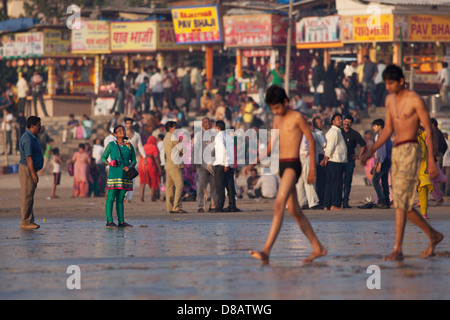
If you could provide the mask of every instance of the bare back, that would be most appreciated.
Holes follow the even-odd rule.
[[[406,141],[417,140],[417,132],[420,119],[420,114],[427,111],[424,103],[421,97],[412,91],[405,89],[406,91],[401,95],[391,94],[387,96],[386,101],[387,112],[386,115],[386,125],[391,126],[395,133],[397,143]]]
[[[300,146],[302,140],[303,134],[302,127],[308,129],[307,123],[303,118],[299,112],[288,110],[284,116],[276,116],[274,123],[274,129],[279,129],[279,159],[290,159],[299,158],[299,154]]]

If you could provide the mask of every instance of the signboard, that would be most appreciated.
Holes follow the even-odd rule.
[[[64,30],[52,29],[44,29],[44,57],[62,57],[71,56],[71,31],[63,29]]]
[[[341,40],[344,42],[368,42],[372,41],[387,42],[394,40],[394,30],[393,15],[385,14],[381,14],[379,17],[379,25],[375,26],[372,26],[371,21],[373,17],[369,15],[357,16],[341,16],[342,35]]]
[[[450,41],[450,15],[435,16],[427,15],[408,15],[408,39],[411,41],[424,41],[428,42],[441,41]]]
[[[188,50],[189,46],[177,44],[176,39],[176,35],[174,31],[174,27],[172,22],[158,22],[157,35],[158,35],[157,40],[157,48],[163,50]]]
[[[142,22],[119,22],[111,23],[110,33],[111,45],[111,52],[137,52],[156,51],[157,44],[156,25],[156,21],[144,21]]]
[[[81,20],[81,29],[72,29],[72,53],[93,54],[110,53],[110,39],[109,22],[105,21],[91,21]]]
[[[211,5],[207,6],[171,7],[171,9],[176,39],[176,43],[181,44],[199,44],[218,43],[222,42],[222,38],[220,20],[218,5]]]
[[[5,35],[1,37],[1,48],[0,52],[2,57],[5,59],[23,58],[34,57],[42,57],[44,53],[44,34],[41,32],[29,32],[27,33],[21,33],[11,34]]]
[[[301,19],[296,25],[296,45],[298,49],[307,48],[319,48],[340,47],[344,46],[340,40],[340,33],[341,29],[340,20],[340,16],[327,16],[325,17],[309,17]]]
[[[283,16],[268,14],[258,14],[256,15],[246,15],[226,16],[222,17],[224,21],[225,45],[229,47],[246,47],[284,45],[287,43],[287,21]],[[293,32],[293,37],[295,36]]]
[[[112,22],[110,28],[111,52],[154,52],[158,50],[180,50],[187,49],[187,46],[177,45],[174,31],[173,22],[144,21],[140,21],[138,22]]]

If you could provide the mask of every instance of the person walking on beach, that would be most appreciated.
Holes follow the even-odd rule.
[[[20,157],[19,166],[19,179],[21,187],[21,229],[38,229],[40,226],[34,223],[34,211],[33,213],[34,196],[39,180],[37,172],[42,169],[44,161],[42,150],[38,141],[37,138],[41,128],[41,118],[34,116],[30,116],[27,120],[27,130],[21,137],[19,144]]]
[[[385,128],[376,143],[361,157],[362,165],[373,156],[374,152],[386,142],[395,131],[396,141],[392,151],[392,179],[394,198],[394,205],[396,209],[395,245],[392,253],[385,257],[384,260],[403,260],[403,238],[407,218],[423,230],[429,238],[429,246],[422,255],[426,258],[434,255],[435,247],[444,239],[443,235],[430,226],[417,210],[413,207],[421,160],[421,150],[417,138],[418,127],[421,122],[428,137],[427,149],[428,155],[428,175],[432,180],[438,173],[434,160],[433,139],[430,118],[423,100],[414,92],[405,88],[405,80],[402,69],[395,65],[389,65],[382,74],[389,94],[386,99],[386,109]]]
[[[268,238],[262,251],[259,252],[250,250],[251,256],[262,261],[264,263],[268,263],[271,250],[279,233],[282,223],[285,209],[287,203],[289,212],[294,218],[301,229],[313,246],[313,251],[309,257],[302,262],[311,262],[315,259],[325,255],[327,252],[317,237],[309,221],[303,213],[300,207],[295,186],[301,175],[301,165],[299,157],[299,150],[302,137],[304,134],[309,142],[310,150],[310,169],[308,179],[308,183],[313,184],[315,181],[315,169],[316,165],[315,148],[315,141],[306,121],[300,113],[290,110],[289,105],[289,100],[284,89],[277,86],[272,86],[268,88],[266,95],[266,101],[275,116],[273,125],[273,129],[277,129],[279,134],[274,136],[272,143],[267,148],[267,156],[271,156],[272,146],[273,142],[279,139],[279,155],[280,167],[279,167],[281,179],[274,205],[274,214]],[[256,164],[251,164],[244,169],[245,176]],[[261,160],[258,155],[257,162]]]
[[[125,134],[125,126],[119,125],[114,128],[114,135],[117,141],[111,141],[107,146],[102,156],[102,160],[105,165],[110,167],[109,168],[107,183],[108,194],[107,196],[105,208],[107,220],[106,228],[123,227],[133,227],[124,221],[124,202],[126,191],[133,191],[133,181],[127,177],[126,172],[128,172],[131,168],[136,166],[136,157],[134,147],[128,140]],[[118,219],[118,225],[114,224],[112,215],[114,200],[116,203],[116,208]],[[110,156],[111,161],[107,161]]]

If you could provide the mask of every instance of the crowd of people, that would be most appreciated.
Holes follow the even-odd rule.
[[[85,114],[80,121],[70,114],[66,127],[62,132],[62,144],[71,139],[83,140],[70,160],[68,169],[74,180],[73,197],[106,196],[108,176],[108,169],[104,164],[102,157],[110,142],[118,140],[113,131],[121,124],[125,129],[125,135],[135,151],[140,182],[140,200],[145,201],[145,186],[151,187],[151,201],[164,201],[165,194],[168,212],[183,212],[182,200],[198,200],[198,212],[213,211],[238,211],[235,199],[245,195],[252,199],[276,198],[279,182],[276,176],[255,168],[247,180],[247,190],[242,186],[237,186],[236,180],[242,169],[237,163],[193,164],[176,165],[169,160],[167,155],[177,143],[169,142],[171,132],[182,127],[188,130],[192,144],[183,143],[186,150],[194,150],[198,147],[205,149],[204,144],[195,145],[201,137],[195,137],[188,120],[192,112],[202,120],[202,130],[215,129],[223,133],[225,140],[235,143],[232,136],[226,134],[226,129],[253,129],[257,133],[260,128],[272,128],[273,114],[265,100],[265,89],[271,85],[283,85],[284,71],[278,60],[275,67],[267,76],[256,70],[249,70],[258,89],[258,102],[245,91],[237,91],[238,84],[231,68],[226,70],[224,80],[218,83],[218,90],[206,91],[202,68],[197,68],[195,75],[191,75],[192,70],[187,68],[184,77],[178,78],[174,69],[151,67],[138,74],[119,72],[114,80],[117,91],[114,104],[110,111],[113,116],[107,126],[110,135],[106,137],[97,136],[90,142],[95,123]],[[289,107],[302,115],[307,122],[315,140],[317,182],[312,185],[308,183],[310,157],[308,141],[303,139],[299,152],[302,173],[296,186],[299,201],[303,209],[340,210],[351,207],[349,203],[355,164],[367,148],[374,144],[383,130],[384,119],[376,119],[372,124],[372,130],[365,131],[364,137],[351,126],[367,116],[370,106],[383,106],[386,93],[381,75],[386,66],[382,60],[377,65],[366,56],[362,64],[358,65],[353,61],[347,64],[331,62],[325,71],[319,59],[313,61],[311,72],[311,91],[314,98],[312,107],[305,102],[301,94],[296,93],[289,97]],[[376,195],[376,200],[362,207],[390,208],[392,201],[390,174],[390,160],[392,145],[390,140],[366,163],[366,185],[372,185]],[[28,84],[21,75],[17,84],[18,99],[15,106],[9,105],[5,108],[5,121],[8,145],[7,153],[11,154],[13,149],[10,131],[16,125],[18,138],[26,131],[23,92],[28,93]],[[56,188],[60,183],[63,164],[59,148],[54,147],[54,142],[42,126],[38,137],[45,159],[41,173],[50,172],[56,175],[51,197],[56,199]],[[435,184],[431,187],[421,179],[420,195],[424,198],[424,190],[433,195],[438,205],[442,204],[444,191],[449,196],[448,182],[445,189]],[[450,171],[444,156],[449,139],[442,138],[436,156],[443,172],[439,181]],[[36,72],[30,85],[34,94],[34,106],[42,93],[42,80]],[[133,188],[126,193],[124,201],[131,203],[135,186],[133,179]],[[245,152],[245,146],[236,145],[236,153]],[[225,195],[229,195],[229,207],[224,209]],[[425,217],[427,209],[422,205]],[[208,207],[206,199],[211,199]],[[434,125],[437,134],[440,130]],[[8,99],[6,92],[3,99]]]
[[[360,99],[340,98],[341,106],[336,105],[336,83],[345,83],[336,70],[347,70],[331,63],[324,75],[316,68],[312,74],[319,74],[319,82],[313,83],[314,103],[320,113],[310,113],[300,95],[290,98],[282,87],[283,72],[278,62],[267,79],[258,75],[259,85],[268,79],[267,88],[257,104],[245,91],[237,93],[234,76],[228,70],[223,92],[204,94],[204,80],[198,71],[182,106],[177,106],[177,99],[168,83],[174,81],[166,67],[161,74],[159,68],[154,68],[151,76],[139,74],[129,91],[134,91],[131,110],[121,119],[127,94],[118,94],[112,112],[114,116],[107,127],[110,134],[105,137],[97,136],[92,148],[88,143],[81,143],[72,158],[68,170],[73,177],[73,197],[86,197],[91,194],[105,197],[106,228],[133,227],[125,221],[125,201],[132,201],[136,178],[140,180],[140,200],[145,201],[144,193],[146,185],[152,189],[152,201],[164,201],[160,191],[164,191],[167,212],[183,215],[183,200],[197,200],[197,212],[239,212],[238,201],[243,192],[237,187],[236,178],[242,169],[245,176],[251,172],[247,182],[247,197],[261,199],[274,197],[273,218],[268,237],[262,251],[248,251],[253,257],[267,263],[274,244],[280,231],[286,208],[292,216],[313,247],[313,253],[303,262],[309,262],[328,254],[302,210],[307,208],[337,211],[349,208],[353,175],[357,160],[367,167],[366,183],[370,181],[376,194],[376,207],[382,209],[396,207],[396,233],[394,250],[384,260],[403,260],[402,248],[406,219],[410,220],[428,235],[430,244],[423,254],[425,258],[432,256],[436,247],[443,239],[443,235],[428,224],[428,198],[430,193],[439,207],[444,201],[444,191],[448,193],[449,140],[439,128],[436,119],[430,119],[423,100],[414,92],[407,89],[402,69],[394,65],[388,65],[381,75],[386,89],[390,93],[382,104],[386,104],[386,118],[372,121],[372,131],[365,131],[364,138],[352,127],[359,110],[364,115],[377,96],[375,80],[380,70],[366,55],[363,66]],[[56,188],[61,179],[62,160],[58,149],[41,125],[41,118],[32,115],[26,119],[26,129],[19,141],[20,160],[19,177],[21,188],[21,229],[36,229],[40,226],[34,223],[33,200],[40,173],[46,169],[47,163],[52,163],[54,178],[52,196],[56,197]],[[275,149],[273,143],[267,143],[263,153],[259,145],[263,139],[258,134],[261,127],[272,128],[271,139],[279,144],[278,175],[262,165]],[[77,124],[71,116],[64,134],[66,139],[87,137],[83,128],[87,128],[89,135],[94,125]],[[256,136],[256,148],[247,143],[239,144],[235,131],[226,129],[251,129]],[[178,115],[184,107],[186,114],[192,109],[201,119],[201,128],[191,128],[187,118]],[[238,163],[239,153],[244,153],[249,162]],[[114,223],[113,210],[115,202],[118,224]],[[189,95],[195,91],[194,107]],[[323,97],[318,88],[323,80]],[[351,71],[350,80],[358,74]],[[250,163],[250,159],[254,155],[257,161]],[[123,73],[116,79],[124,81]],[[415,204],[416,193],[420,201]],[[11,119],[7,111],[5,119]],[[259,175],[257,164],[261,164]],[[446,189],[441,185],[446,182]]]

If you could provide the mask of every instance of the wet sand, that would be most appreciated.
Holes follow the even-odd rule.
[[[381,258],[392,251],[394,236],[394,210],[369,209],[363,210],[355,208],[369,195],[374,196],[373,188],[354,183],[350,204],[354,207],[340,212],[317,210],[305,210],[316,232],[329,254],[310,264],[304,264],[300,261],[309,256],[312,247],[287,212],[281,232],[272,252],[270,265],[264,266],[248,254],[249,249],[260,251],[267,237],[272,217],[273,200],[256,201],[245,198],[237,202],[243,213],[197,213],[195,201],[182,203],[188,214],[168,214],[165,210],[165,203],[139,202],[139,192],[135,192],[133,203],[125,205],[125,218],[134,228],[124,229],[105,229],[104,198],[71,199],[71,179],[65,175],[57,194],[62,198],[48,200],[52,179],[51,175],[42,177],[35,198],[35,217],[41,229],[33,231],[20,231],[20,194],[17,174],[0,177],[0,299],[143,299],[188,300],[211,299],[215,300],[238,299],[248,300],[311,299],[450,299],[450,254],[448,238],[450,234],[450,198],[440,207],[433,207],[434,202],[430,202],[430,224],[447,237],[437,248],[435,256],[426,260],[420,256],[429,244],[426,235],[414,225],[407,224],[404,243],[405,260],[401,262],[384,262]],[[75,264],[81,269],[81,290],[67,290],[67,267]],[[366,283],[371,274],[366,271],[370,265],[379,265],[381,289],[368,289]],[[150,199],[150,193],[148,188],[145,195]]]

